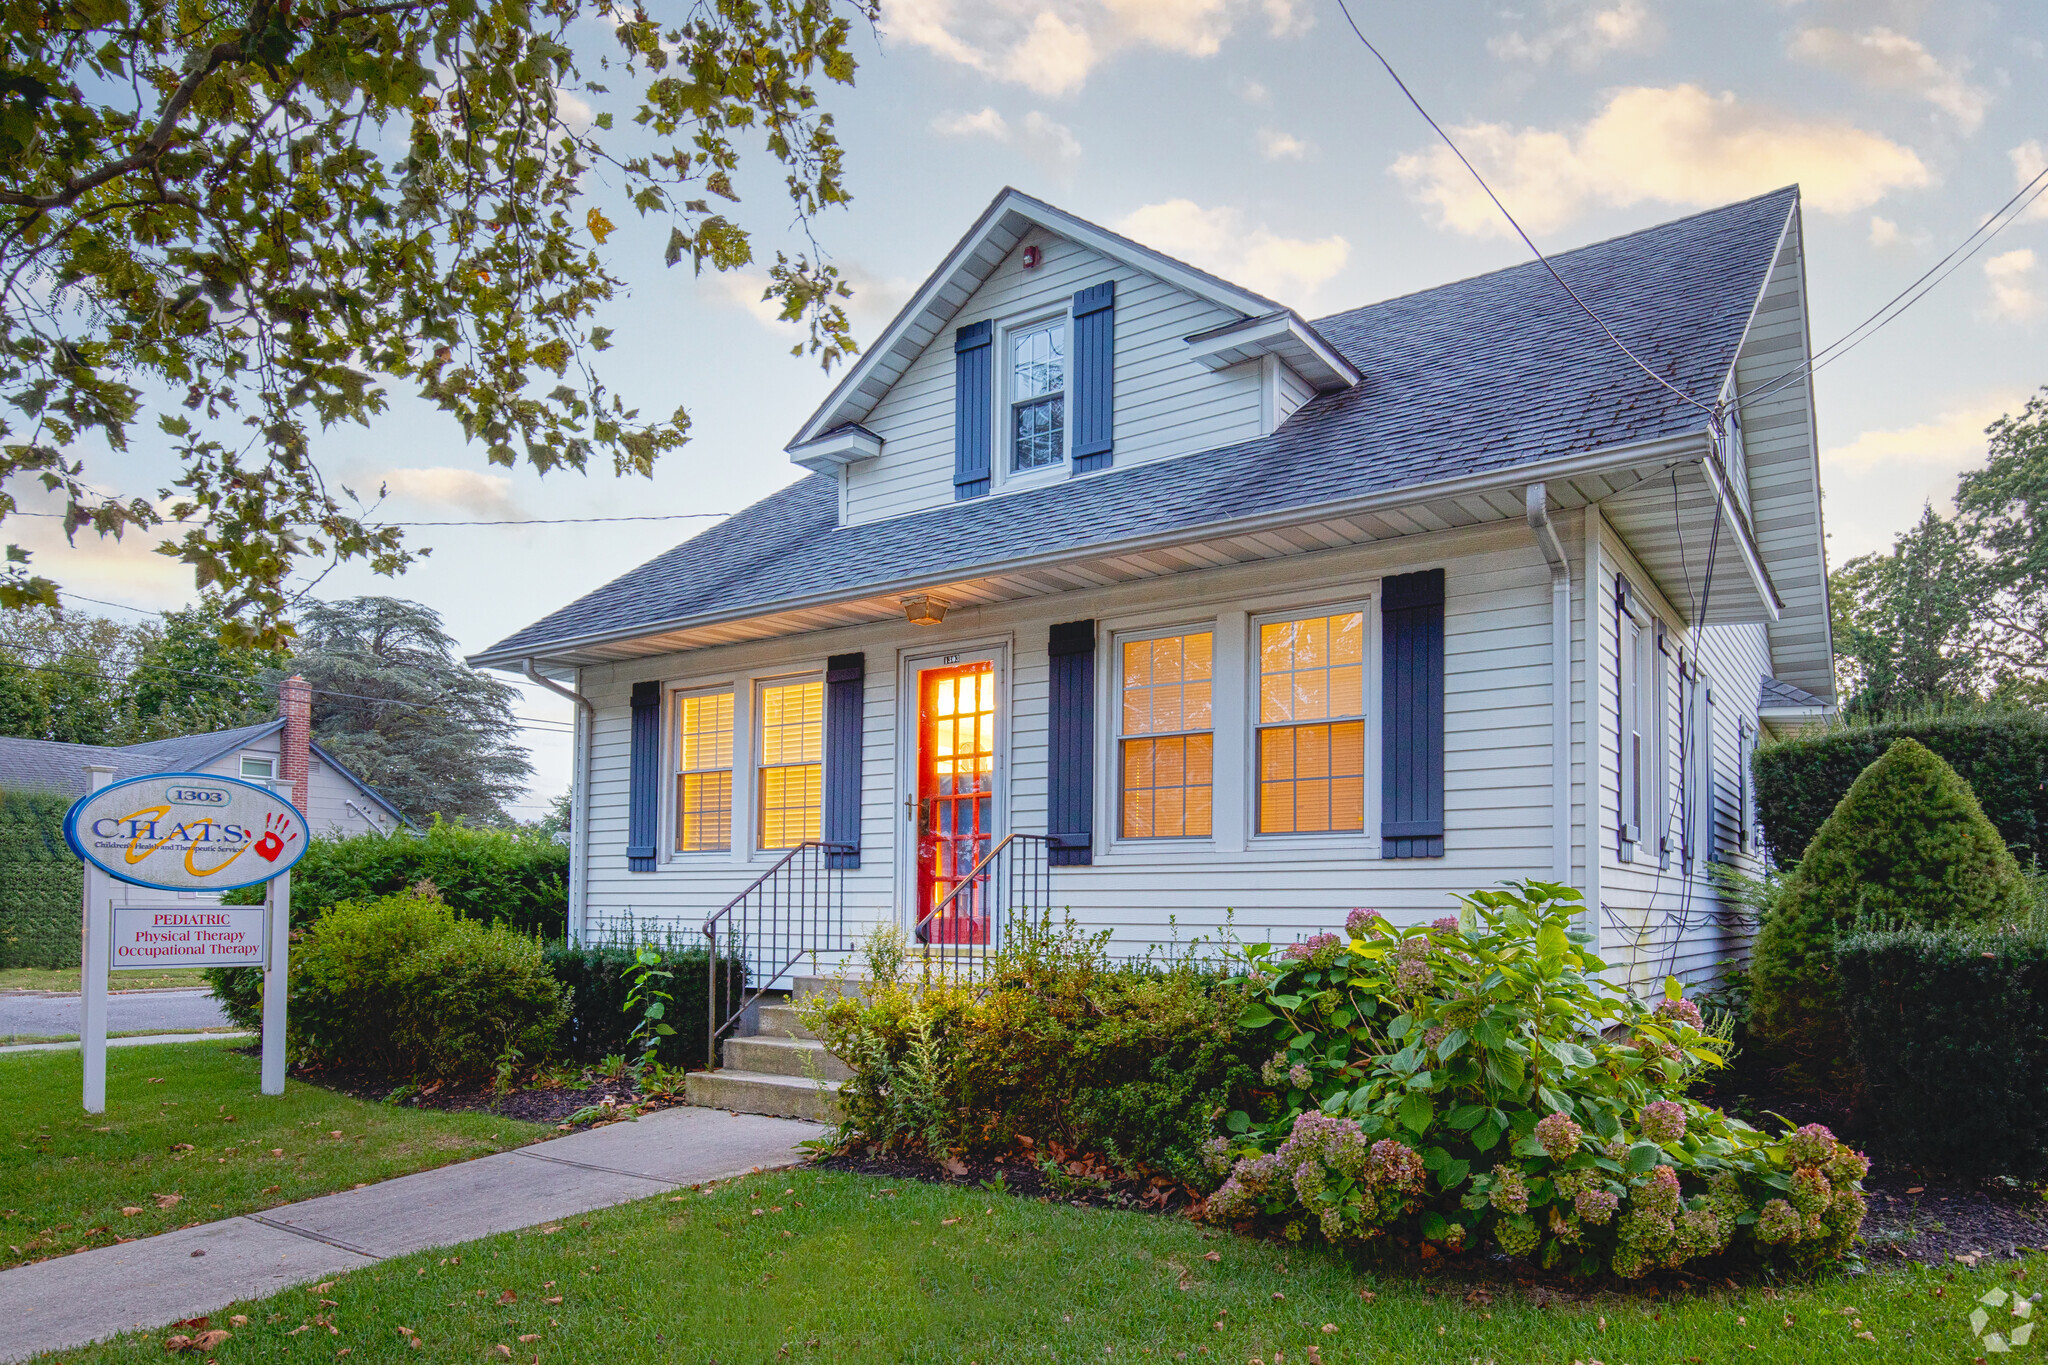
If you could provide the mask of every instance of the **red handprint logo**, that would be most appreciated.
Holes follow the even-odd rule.
[[[298,839],[298,834],[292,830],[291,817],[281,814],[272,814],[266,817],[265,830],[253,848],[257,855],[267,861],[275,862],[289,842]]]

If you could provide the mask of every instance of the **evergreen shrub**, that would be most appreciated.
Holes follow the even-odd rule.
[[[308,926],[331,905],[395,895],[429,881],[442,901],[462,917],[507,925],[525,934],[551,940],[566,934],[568,848],[534,831],[477,828],[437,820],[420,835],[401,830],[388,837],[370,833],[342,838],[316,837],[292,872],[292,915],[294,927]],[[234,904],[261,904],[264,890],[259,885],[224,897]]]
[[[63,821],[71,803],[63,796],[49,793],[0,791],[0,967],[75,968],[81,961],[83,866],[64,840]]]
[[[487,925],[463,918],[430,894],[410,893],[331,906],[292,944],[287,1019],[288,1053],[298,1062],[378,1071],[412,1080],[474,1081],[489,1076],[503,1062],[530,1065],[549,1060],[568,1015],[567,992],[546,969],[541,944],[502,924]]]
[[[1836,961],[1848,1034],[1878,1129],[1888,1148],[1907,1161],[1963,1176],[2007,1176],[2032,1182],[2048,1175],[2048,933],[2037,926],[2017,931],[1967,927],[1853,933],[1837,942]]]
[[[570,1013],[559,1044],[562,1054],[577,1061],[594,1062],[631,1052],[627,1041],[637,1020],[626,1012],[627,973],[642,942],[621,940],[584,945],[557,942],[546,947],[543,956],[549,970],[569,991]],[[671,995],[664,1019],[676,1032],[659,1040],[655,1061],[672,1068],[703,1067],[707,1062],[709,958],[703,945],[684,947],[671,940],[645,942],[661,953],[661,966],[674,974],[666,986]],[[737,1000],[746,975],[742,961],[728,958],[721,963],[726,975],[720,998]]]
[[[1900,738],[1911,738],[1941,757],[1971,786],[1987,817],[2023,862],[2048,862],[2048,714],[2016,709],[1966,712],[1843,725],[1814,736],[1789,740],[1760,749],[1753,760],[1757,811],[1766,844],[1781,866],[1796,862],[1858,777]]]
[[[1425,927],[1397,928],[1368,910],[1354,911],[1342,934],[1322,934],[1277,955],[1255,944],[1244,981],[1252,996],[1238,1024],[1267,1054],[1249,1104],[1228,1114],[1207,1155],[1229,1178],[1206,1202],[1205,1217],[1356,1248],[1424,1247],[1429,1252],[1488,1250],[1576,1274],[1633,1277],[1718,1255],[1809,1270],[1838,1257],[1854,1242],[1865,1211],[1859,1184],[1869,1164],[1816,1124],[1774,1138],[1687,1097],[1688,1082],[1725,1055],[1673,978],[1655,1008],[1602,978],[1607,967],[1574,924],[1580,892],[1559,885],[1526,882],[1466,897],[1462,914]]]
[[[1960,775],[1937,755],[1911,738],[1900,738],[1861,774],[1812,841],[1757,933],[1752,966],[1754,1025],[1766,1040],[1831,1071],[1839,1066],[1841,1037],[1835,947],[1838,934],[1858,924],[1898,927],[2017,922],[2032,909],[2033,893],[2013,856]]]
[[[1203,1164],[1202,1144],[1233,1090],[1253,1079],[1237,1054],[1234,1023],[1242,995],[1193,963],[1113,964],[1105,957],[1107,934],[1089,935],[1047,919],[1015,928],[985,974],[972,980],[903,971],[900,941],[885,933],[869,945],[868,983],[859,996],[818,997],[804,1004],[804,1021],[855,1074],[838,1091],[846,1137],[882,1148],[1042,1159],[1055,1154],[1102,1156],[1131,1173],[1156,1173],[1205,1188],[1215,1183]]]

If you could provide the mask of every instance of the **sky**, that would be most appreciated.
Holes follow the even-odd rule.
[[[861,341],[872,338],[999,190],[1009,184],[1317,316],[1520,263],[1528,250],[1325,0],[885,0],[881,24],[857,30],[858,84],[826,93],[846,149],[853,204],[818,221],[817,239],[858,290],[850,309]],[[1925,271],[2048,163],[2048,4],[1973,0],[1534,0],[1521,4],[1352,0],[1352,13],[1544,251],[1569,249],[1797,181],[1803,188],[1814,345],[1831,343]],[[693,439],[647,479],[493,469],[440,413],[402,397],[374,429],[329,431],[313,445],[321,467],[395,521],[730,513],[802,475],[781,449],[837,378],[788,353],[798,337],[760,302],[764,274],[704,275],[662,266],[663,226],[637,220],[595,183],[590,192],[621,226],[606,248],[631,293],[612,307],[608,384],[652,413],[688,407]],[[1983,460],[1985,425],[2048,383],[2048,198],[1910,311],[1815,376],[1830,564],[1885,547],[1931,503],[1945,509],[1959,471]],[[705,521],[435,529],[411,533],[434,553],[395,582],[346,565],[319,583],[320,597],[386,592],[432,605],[464,650],[480,649],[668,549]],[[6,528],[71,593],[148,612],[193,601],[191,574],[140,538],[66,546],[51,522],[16,521]],[[531,817],[569,782],[568,703],[530,686],[519,706],[536,771],[518,815]],[[740,181],[758,259],[792,248],[778,182],[755,163]],[[144,493],[169,481],[169,457],[145,437],[89,471],[99,486]]]

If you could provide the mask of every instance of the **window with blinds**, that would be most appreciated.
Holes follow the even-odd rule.
[[[1119,743],[1121,794],[1120,835],[1125,838],[1209,837],[1212,832],[1213,761],[1212,704],[1213,674],[1213,633],[1203,631],[1122,642],[1121,655]]]
[[[734,695],[731,690],[681,695],[677,698],[676,849],[685,853],[730,850],[732,837],[732,791]]]
[[[1364,613],[1356,610],[1258,624],[1257,830],[1260,834],[1357,833],[1364,829],[1365,699]]]
[[[786,849],[821,836],[824,682],[815,680],[764,685],[759,692],[759,848]]]

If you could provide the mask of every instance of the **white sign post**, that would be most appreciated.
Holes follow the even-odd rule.
[[[288,977],[289,871],[306,849],[304,818],[286,798],[252,782],[193,773],[163,773],[113,783],[110,767],[90,766],[91,791],[72,806],[65,823],[66,839],[85,864],[81,1035],[84,1060],[84,1107],[88,1113],[104,1113],[108,972],[180,966],[260,966],[264,973],[261,1085],[264,1094],[283,1094],[285,1066],[285,1001]],[[223,892],[267,882],[264,907],[229,907],[188,901],[165,905],[114,904],[114,882],[177,892]]]

